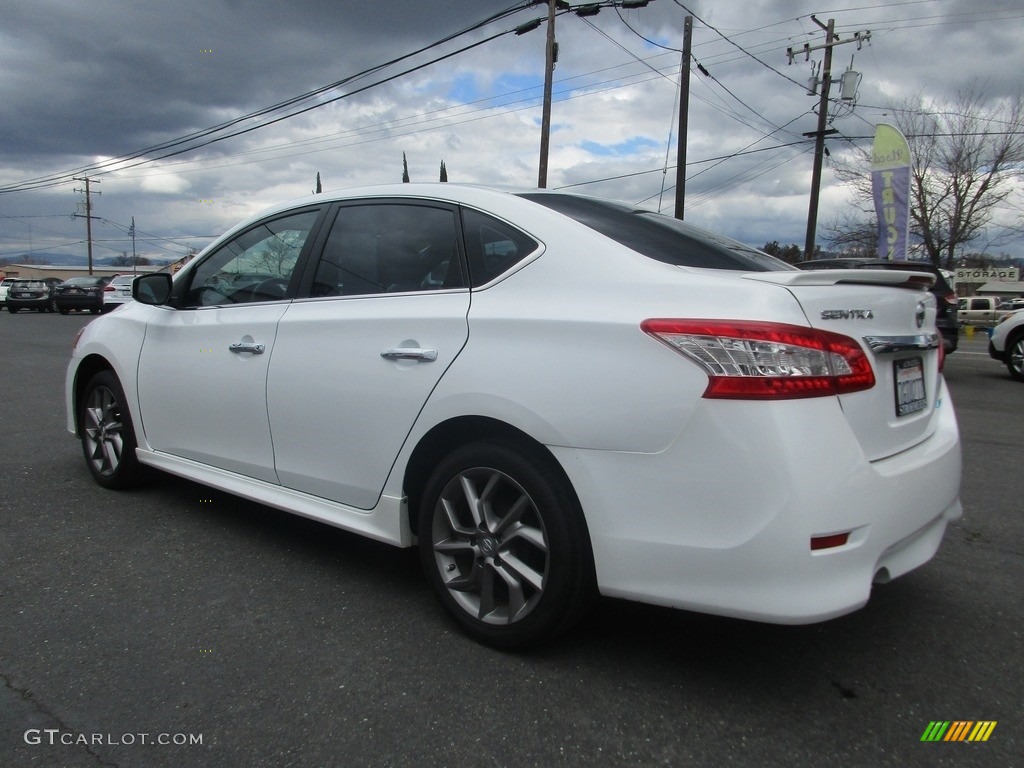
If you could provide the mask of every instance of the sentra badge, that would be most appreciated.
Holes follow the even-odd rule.
[[[821,311],[821,319],[826,320],[854,319],[861,320],[870,320],[874,319],[873,309],[827,309]]]

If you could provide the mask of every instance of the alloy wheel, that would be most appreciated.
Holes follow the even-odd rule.
[[[1021,336],[1013,341],[1008,351],[1008,367],[1015,378],[1024,380],[1024,336]]]
[[[122,410],[121,405],[113,392],[105,386],[96,386],[88,394],[84,411],[83,438],[87,459],[96,473],[105,477],[113,477],[120,466],[124,445]]]
[[[432,529],[434,561],[443,584],[456,604],[464,611],[485,624],[506,625],[520,621],[535,608],[544,592],[549,572],[548,539],[543,520],[533,499],[513,478],[496,469],[474,468],[463,471],[451,478],[438,498]]]

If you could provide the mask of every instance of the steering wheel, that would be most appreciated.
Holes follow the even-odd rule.
[[[284,298],[289,286],[289,281],[281,277],[273,277],[260,282],[253,287],[250,293],[250,301],[269,301]]]

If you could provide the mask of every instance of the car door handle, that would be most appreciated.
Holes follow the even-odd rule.
[[[430,362],[437,360],[437,350],[433,349],[423,348],[404,347],[402,348],[395,348],[381,352],[381,357],[391,360],[420,360]]]
[[[261,343],[243,342],[238,342],[230,345],[228,350],[234,353],[240,353],[263,354],[265,350],[265,345]]]

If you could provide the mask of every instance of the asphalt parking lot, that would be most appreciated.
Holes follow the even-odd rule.
[[[167,476],[133,492],[106,492],[91,482],[78,446],[64,428],[63,377],[74,334],[90,317],[4,313],[0,318],[0,682],[0,766],[471,766],[1021,766],[1024,708],[1022,609],[1024,601],[1024,388],[986,355],[984,334],[968,339],[947,361],[946,373],[959,414],[964,446],[963,518],[952,525],[936,559],[915,572],[877,589],[866,609],[827,623],[803,627],[770,626],[606,600],[579,629],[538,653],[506,655],[469,642],[446,620],[426,587],[414,552],[398,550]],[[986,742],[925,742],[921,738],[933,721],[996,722]]]

